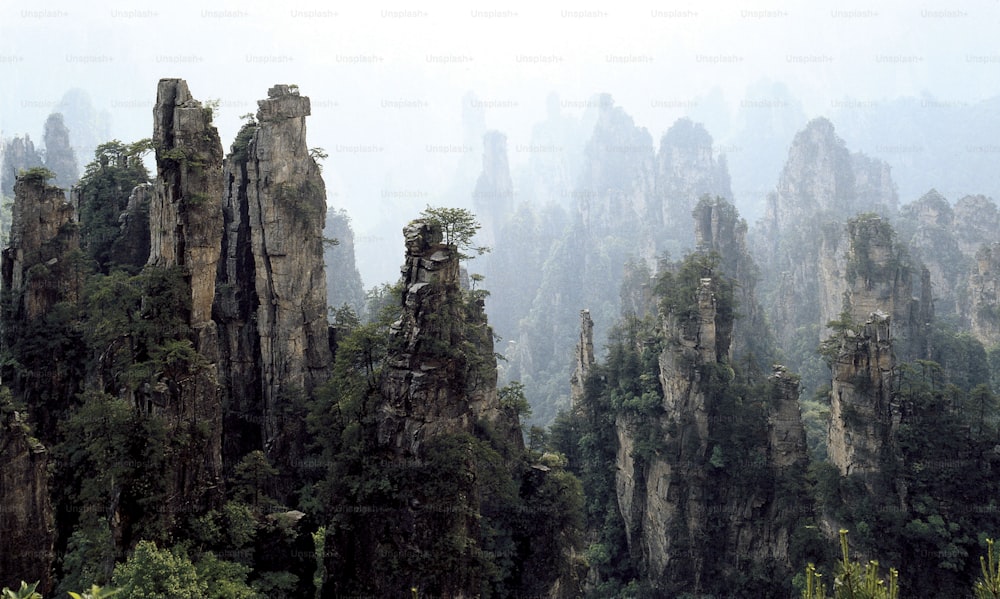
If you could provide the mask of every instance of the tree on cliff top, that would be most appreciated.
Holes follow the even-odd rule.
[[[469,260],[492,250],[489,246],[474,246],[473,239],[482,226],[470,210],[459,208],[435,208],[428,205],[420,215],[421,220],[440,225],[443,236],[443,243],[456,247],[460,259]],[[467,253],[469,250],[475,254]]]

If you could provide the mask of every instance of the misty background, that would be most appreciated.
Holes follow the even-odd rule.
[[[993,166],[1000,155],[1000,51],[996,39],[1000,5],[994,0],[956,4],[887,2],[870,9],[866,3],[763,3],[747,8],[727,3],[613,4],[599,3],[548,5],[521,2],[490,5],[272,3],[250,2],[148,4],[106,2],[85,7],[72,2],[5,2],[0,13],[0,136],[28,135],[39,145],[48,113],[63,111],[81,171],[98,143],[114,138],[127,142],[149,136],[157,80],[164,77],[185,77],[197,98],[219,100],[216,122],[227,149],[242,121],[274,83],[295,83],[312,100],[309,141],[328,152],[324,165],[329,205],[347,210],[354,226],[358,265],[366,287],[397,279],[401,226],[428,204],[473,207],[471,196],[482,165],[482,135],[493,128],[505,134],[517,201],[538,201],[529,187],[538,175],[531,163],[558,156],[571,167],[592,129],[598,93],[606,93],[657,140],[680,116],[703,123],[728,161],[735,204],[751,224],[761,213],[764,197],[774,186],[793,134],[817,115],[830,118],[849,148],[889,162],[903,204],[934,188],[952,200],[971,192],[999,196]],[[549,191],[569,203],[571,189]]]

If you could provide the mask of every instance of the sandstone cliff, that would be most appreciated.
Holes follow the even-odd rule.
[[[717,280],[703,278],[696,289],[697,308],[691,316],[667,313],[663,322],[664,349],[659,357],[659,381],[663,392],[662,415],[655,419],[625,412],[617,416],[617,494],[631,553],[655,588],[667,593],[704,593],[716,583],[740,572],[789,571],[789,539],[795,518],[807,516],[795,497],[779,493],[780,481],[801,479],[807,461],[805,435],[798,410],[798,379],[778,367],[766,384],[772,399],[765,405],[740,405],[729,357],[733,318],[719,312]],[[659,440],[652,455],[643,446],[650,438]]]
[[[988,246],[984,245],[977,254],[977,269],[970,277],[969,285],[971,293],[971,308],[972,334],[987,347],[993,347],[1000,343],[1000,243],[993,243]]]
[[[700,253],[719,255],[721,272],[736,282],[736,299],[740,316],[734,324],[732,350],[735,361],[759,373],[770,367],[776,357],[773,337],[756,294],[759,270],[749,252],[746,240],[747,224],[739,215],[735,207],[723,198],[704,196],[693,209],[695,246]]]
[[[224,225],[223,254],[218,271],[217,319],[222,329],[223,383],[229,394],[226,400],[226,419],[235,429],[242,420],[244,430],[227,443],[227,454],[237,455],[261,442],[274,461],[296,460],[295,432],[301,424],[286,420],[295,398],[310,394],[327,377],[332,360],[328,342],[326,289],[322,239],[326,210],[324,181],[307,145],[305,119],[310,113],[310,98],[300,95],[295,86],[277,85],[268,90],[268,98],[259,101],[256,119],[241,131],[225,164],[223,204]]]
[[[715,159],[712,138],[701,124],[696,124],[683,117],[672,125],[661,139],[656,159],[655,194],[660,211],[659,220],[669,241],[662,242],[660,247],[678,255],[698,242],[690,236],[690,216],[699,199],[706,195],[713,197],[732,198],[729,176],[724,163]]]
[[[568,397],[555,393],[571,375],[571,368],[565,359],[574,346],[575,315],[580,306],[588,306],[594,318],[596,344],[604,344],[609,326],[621,315],[622,299],[618,291],[631,270],[623,265],[642,265],[651,271],[665,252],[678,257],[690,249],[694,241],[690,226],[691,209],[703,194],[729,196],[730,192],[725,162],[715,159],[712,140],[704,128],[682,118],[662,136],[658,151],[648,130],[638,126],[630,115],[605,94],[595,101],[596,122],[584,150],[583,161],[571,194],[572,206],[570,217],[561,234],[551,240],[541,263],[541,279],[533,289],[533,302],[526,317],[504,318],[501,322],[514,322],[519,327],[515,335],[501,330],[517,342],[508,354],[510,371],[529,383],[529,392],[536,399],[535,414],[552,415],[570,402]],[[521,247],[506,252],[522,253]],[[500,260],[499,251],[490,260]]]
[[[62,113],[54,113],[49,115],[44,126],[45,166],[55,174],[54,184],[59,187],[68,189],[79,180],[79,171],[75,154],[70,141],[70,133],[65,124]]]
[[[854,473],[867,474],[878,472],[884,452],[891,449],[891,435],[893,423],[892,398],[893,381],[896,374],[896,365],[890,333],[890,318],[883,313],[873,313],[860,330],[847,330],[843,332],[836,358],[833,364],[833,383],[828,448],[830,459],[840,470],[843,476]]]
[[[903,207],[900,213],[898,228],[902,240],[910,247],[914,258],[924,265],[929,273],[930,289],[927,293],[932,297],[935,313],[941,321],[969,330],[988,347],[993,342],[988,334],[981,335],[982,314],[978,314],[977,292],[972,286],[978,270],[978,254],[982,248],[994,242],[1000,235],[1000,215],[994,202],[983,196],[965,196],[952,207],[948,200],[932,189],[917,200]]]
[[[1,154],[3,159],[0,165],[0,193],[12,197],[17,176],[21,171],[44,165],[43,157],[35,148],[30,136],[26,135],[22,137],[16,137],[6,142]]]
[[[190,341],[200,363],[189,364],[182,383],[166,375],[152,391],[151,402],[177,435],[201,426],[208,434],[194,436],[199,446],[185,458],[176,461],[170,474],[170,502],[162,508],[168,512],[206,508],[221,498],[222,458],[222,406],[216,367],[219,359],[217,327],[212,318],[212,305],[215,292],[215,277],[222,237],[222,215],[220,210],[222,149],[211,111],[193,98],[184,79],[161,79],[158,85],[154,117],[153,145],[156,151],[157,176],[149,202],[150,249],[146,269],[179,269],[184,282],[184,293],[189,299],[190,312],[179,315],[191,329]],[[129,205],[142,203],[146,191],[140,187],[133,192]]]
[[[380,408],[378,442],[401,456],[420,456],[423,440],[448,433],[471,432],[478,419],[496,423],[510,418],[498,403],[496,388],[496,361],[493,351],[492,335],[486,324],[481,302],[467,299],[459,286],[459,262],[455,247],[442,244],[440,227],[423,221],[414,221],[405,228],[406,260],[402,268],[402,316],[392,327],[388,363],[380,386],[384,402]],[[503,428],[510,429],[508,421]]]
[[[781,346],[790,348],[802,343],[802,336],[814,333],[816,343],[826,337],[825,324],[841,314],[843,294],[846,290],[843,274],[847,266],[844,256],[849,238],[842,234],[843,222],[861,212],[874,212],[888,217],[895,213],[898,201],[887,164],[858,154],[851,154],[828,120],[821,118],[812,121],[795,136],[775,191],[768,195],[766,213],[755,230],[752,241],[753,251],[763,272],[762,300],[775,326],[775,334]]]
[[[79,344],[70,323],[58,317],[49,320],[49,315],[58,304],[72,305],[79,299],[80,281],[74,256],[80,245],[75,211],[60,188],[49,186],[41,176],[28,175],[17,178],[10,241],[2,256],[2,288],[11,300],[3,316],[2,345],[5,354],[16,357],[18,368],[4,367],[3,382],[11,388],[13,400],[27,407],[27,413],[16,412],[9,397],[0,396],[0,507],[0,585],[16,588],[21,580],[39,580],[41,592],[51,589],[55,539],[54,516],[48,489],[48,446],[55,442],[60,421],[79,389],[82,374],[77,355],[61,353]],[[46,344],[46,335],[64,335],[62,343]]]
[[[81,365],[74,354],[80,351],[78,334],[63,317],[48,322],[47,315],[60,303],[71,305],[78,301],[82,285],[81,264],[78,259],[79,229],[74,208],[65,198],[63,190],[47,184],[39,175],[18,177],[14,188],[15,196],[9,245],[2,252],[2,289],[11,294],[9,312],[3,315],[3,348],[17,358],[21,368],[4,367],[3,380],[12,390],[16,399],[26,404],[37,434],[43,443],[50,444],[55,440],[60,415],[79,390]],[[62,335],[64,342],[53,348],[45,344],[46,335]],[[64,359],[53,362],[53,351],[68,351]]]
[[[488,131],[483,138],[484,150],[482,160],[482,170],[472,194],[473,206],[484,227],[480,232],[484,244],[493,247],[502,226],[514,211],[514,189],[508,162],[506,136],[498,131]]]
[[[596,362],[593,339],[593,330],[594,324],[589,311],[585,309],[580,311],[580,327],[579,340],[574,353],[574,369],[570,381],[572,406],[577,406],[584,394],[584,385],[589,372]]]
[[[0,397],[0,507],[0,587],[18,588],[20,581],[39,581],[38,592],[47,594],[51,590],[55,535],[54,516],[49,494],[48,477],[48,450],[32,436],[23,416],[8,403],[9,398]]]
[[[931,321],[930,304],[914,297],[912,275],[916,269],[903,245],[896,240],[895,232],[886,220],[872,215],[863,215],[849,221],[847,227],[848,246],[845,274],[847,285],[846,302],[853,322],[865,322],[875,311],[888,315],[894,340],[907,356],[924,356],[922,340],[926,333],[926,326]]]
[[[14,187],[15,199],[8,247],[4,249],[4,288],[19,296],[19,311],[23,318],[31,320],[43,315],[57,302],[64,299],[75,299],[79,291],[71,277],[67,276],[71,268],[69,253],[79,248],[78,224],[74,207],[66,200],[64,190],[48,184],[40,177],[19,177]]]

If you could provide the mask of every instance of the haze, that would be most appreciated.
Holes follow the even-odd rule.
[[[913,107],[921,120],[928,115],[970,123],[964,131],[947,131],[981,159],[995,161],[999,148],[990,153],[990,127],[976,127],[977,109],[1000,95],[1000,52],[996,40],[1000,6],[996,1],[945,3],[884,2],[871,9],[866,3],[687,3],[615,3],[378,4],[233,2],[211,4],[183,1],[139,6],[132,3],[5,2],[0,12],[0,132],[4,138],[27,134],[40,143],[42,124],[70,89],[82,90],[102,117],[95,127],[107,137],[130,141],[149,136],[157,79],[184,77],[196,98],[220,100],[216,121],[226,148],[240,126],[239,116],[252,111],[274,83],[295,83],[312,100],[309,142],[329,152],[324,168],[329,204],[349,211],[356,234],[358,265],[367,287],[398,277],[399,228],[428,204],[470,206],[472,189],[481,168],[482,134],[491,128],[505,132],[516,186],[531,155],[532,129],[554,110],[582,121],[596,93],[607,93],[656,139],[681,115],[703,122],[730,163],[736,205],[752,223],[759,214],[762,199],[774,185],[792,135],[814,116],[829,116],[849,147],[888,161],[904,204],[934,186],[950,200],[970,192],[1000,197],[1000,186],[980,169],[976,181],[930,174],[921,160],[937,151],[927,139],[880,139],[873,131],[893,132],[893,125],[879,119],[902,105]],[[768,157],[765,169],[750,166],[761,155]],[[81,169],[93,156],[77,155]]]

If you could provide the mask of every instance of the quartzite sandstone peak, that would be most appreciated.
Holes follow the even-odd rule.
[[[300,95],[296,86],[276,85],[268,90],[268,98],[258,102],[257,118],[240,133],[225,164],[223,204],[224,222],[223,257],[219,267],[216,313],[222,329],[222,353],[225,358],[223,381],[230,393],[227,402],[227,418],[236,429],[240,421],[259,424],[260,438],[250,432],[240,433],[247,437],[232,447],[227,441],[227,454],[238,454],[261,442],[273,458],[283,462],[294,457],[293,439],[283,432],[286,428],[283,413],[296,394],[308,394],[328,376],[332,360],[328,339],[325,273],[323,262],[323,230],[326,211],[325,185],[306,141],[306,118],[310,113],[310,98]]]
[[[481,419],[498,425],[500,431],[518,437],[516,418],[499,406],[496,390],[496,362],[491,331],[486,323],[481,300],[469,299],[459,285],[459,259],[455,247],[443,244],[440,225],[418,220],[404,227],[406,258],[401,270],[402,315],[392,328],[387,366],[381,385],[384,401],[380,409],[378,438],[380,443],[401,456],[419,456],[422,443],[428,438],[450,433],[471,432],[476,421]]]
[[[729,354],[732,322],[719,316],[716,280],[702,278],[696,291],[697,309],[687,320],[671,313],[664,315],[662,334],[667,341],[659,359],[663,415],[648,423],[634,413],[620,413],[616,420],[618,446],[616,470],[618,499],[631,553],[639,558],[640,568],[657,589],[671,593],[700,592],[707,588],[709,572],[733,577],[741,567],[764,567],[790,571],[789,555],[790,521],[805,516],[796,505],[797,499],[780,495],[773,481],[801,479],[807,459],[805,436],[798,409],[798,379],[777,366],[768,383],[774,387],[772,404],[763,410],[747,411],[734,422],[732,397],[720,391],[720,381],[708,373],[731,373]],[[753,438],[754,450],[739,462],[732,445],[726,444],[726,427],[742,426]],[[644,438],[639,431],[652,425],[661,448],[643,458],[637,450]],[[750,477],[736,484],[731,477]],[[754,566],[735,566],[740,562]]]
[[[485,245],[493,246],[502,226],[514,210],[514,189],[508,161],[506,136],[498,131],[488,131],[483,138],[484,151],[482,161],[482,170],[475,187],[472,198],[474,207],[483,224],[482,234]]]

